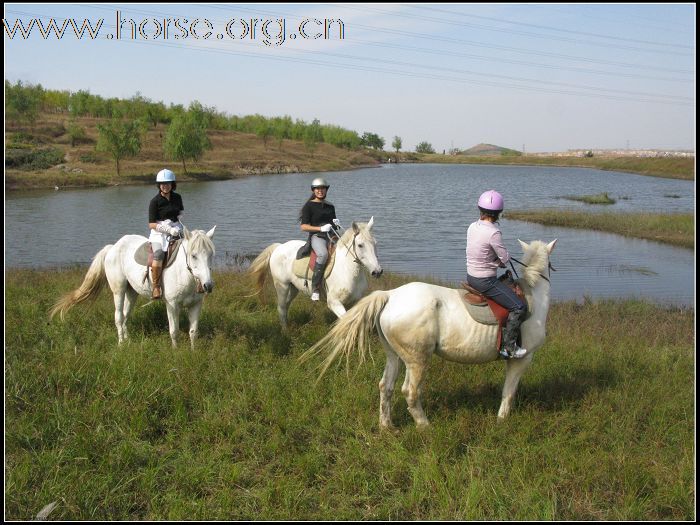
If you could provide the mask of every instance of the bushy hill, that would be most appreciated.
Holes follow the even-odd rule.
[[[69,187],[91,185],[109,185],[152,182],[156,173],[165,166],[177,172],[179,180],[220,180],[256,174],[341,170],[378,164],[380,160],[376,152],[361,148],[354,150],[319,142],[312,151],[302,141],[270,138],[264,140],[256,134],[217,129],[208,129],[207,134],[212,146],[198,162],[187,161],[187,176],[181,163],[165,159],[162,147],[168,124],[149,125],[143,134],[141,151],[136,157],[120,160],[121,176],[117,176],[115,162],[108,154],[97,152],[98,126],[107,119],[86,116],[72,117],[65,113],[41,112],[32,123],[6,122],[5,135],[5,190],[37,188]]]

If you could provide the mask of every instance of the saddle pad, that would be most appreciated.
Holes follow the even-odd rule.
[[[147,241],[137,248],[134,254],[134,259],[137,264],[148,267],[150,264],[152,253],[150,250],[150,243]],[[165,265],[166,268],[170,266],[175,259],[182,240],[179,239],[170,243]]]
[[[293,265],[293,272],[295,276],[304,279],[310,278],[312,271],[309,267],[311,256],[294,260]],[[335,251],[333,251],[329,258],[328,262],[324,271],[324,279],[328,278],[333,268],[335,260]]]

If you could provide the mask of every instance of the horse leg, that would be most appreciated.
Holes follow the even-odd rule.
[[[191,349],[194,350],[195,341],[198,335],[198,322],[203,302],[204,301],[199,301],[189,307],[188,311],[189,325],[189,333],[191,345]]]
[[[125,290],[121,287],[114,290],[113,294],[115,309],[114,319],[118,335],[118,344],[121,345],[126,338],[125,327],[124,309],[125,297]]]
[[[124,297],[123,312],[123,316],[122,331],[124,339],[128,339],[127,321],[134,306],[136,302],[138,297],[138,293],[131,286],[127,286]]]
[[[404,392],[408,405],[408,409],[414,420],[418,428],[427,427],[429,422],[424,412],[421,401],[422,391],[422,384],[424,380],[427,369],[427,364],[421,361],[414,363],[406,364],[407,371],[406,375],[407,387]]]
[[[391,431],[395,430],[391,420],[391,407],[393,391],[398,374],[401,368],[401,362],[399,357],[382,338],[386,354],[386,364],[382,378],[379,383],[380,399],[380,426]]]
[[[339,300],[334,298],[328,297],[327,305],[335,315],[339,318],[343,316],[346,312],[346,308]]]
[[[169,331],[172,343],[172,348],[177,348],[177,337],[179,330],[179,307],[175,305],[171,305],[170,303],[166,303],[166,307],[169,324]]]
[[[287,316],[289,306],[299,291],[290,283],[285,283],[275,280],[274,279],[274,284],[277,294],[277,305],[279,319],[283,330],[287,331]]]
[[[506,376],[502,394],[502,400],[498,414],[498,419],[503,420],[507,417],[511,409],[520,379],[532,360],[532,353],[521,359],[512,359],[507,361],[506,366]]]

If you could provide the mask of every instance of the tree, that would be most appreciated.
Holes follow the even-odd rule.
[[[430,143],[429,143],[425,141],[421,141],[416,147],[416,152],[419,153],[435,153],[435,151]]]
[[[212,147],[207,135],[200,115],[194,115],[188,112],[174,117],[167,130],[164,145],[164,150],[166,155],[173,160],[178,160],[182,162],[185,174],[187,174],[185,160],[191,160],[196,161],[203,155],[204,151]]]
[[[120,160],[124,158],[136,156],[140,151],[141,147],[141,137],[143,129],[143,124],[140,120],[126,121],[117,118],[113,118],[105,124],[98,124],[99,136],[95,150],[109,153],[116,160],[117,174],[120,177]]]
[[[23,86],[20,80],[14,86],[5,80],[5,102],[6,114],[9,119],[18,122],[25,121],[33,125],[38,115],[39,110],[43,101],[43,95],[44,91],[41,85],[33,86],[29,85]]]
[[[384,139],[380,137],[376,134],[368,132],[365,132],[361,138],[361,144],[364,146],[370,147],[374,149],[383,149],[385,143]]]
[[[318,143],[323,141],[323,136],[321,127],[319,119],[314,119],[312,123],[305,128],[304,135],[304,143],[306,147],[311,153],[313,156],[313,153],[316,148]]]
[[[398,136],[394,136],[394,138],[392,144],[392,148],[394,148],[397,154],[399,154],[398,153],[402,146],[402,139]]]

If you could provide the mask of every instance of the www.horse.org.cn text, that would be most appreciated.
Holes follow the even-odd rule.
[[[137,19],[129,18],[120,11],[116,11],[115,25],[107,25],[102,17],[95,22],[90,19],[51,18],[47,21],[37,18],[32,18],[27,21],[20,19],[3,19],[6,38],[28,40],[33,34],[46,40],[74,37],[78,39],[137,40],[169,40],[180,41],[188,39],[201,40],[236,40],[259,41],[269,47],[282,45],[286,42],[297,40],[345,40],[345,26],[341,19],[331,19],[303,18],[298,24],[289,22],[284,18],[233,18],[224,23],[215,24],[205,18],[196,18],[192,20],[184,18],[151,18]]]

